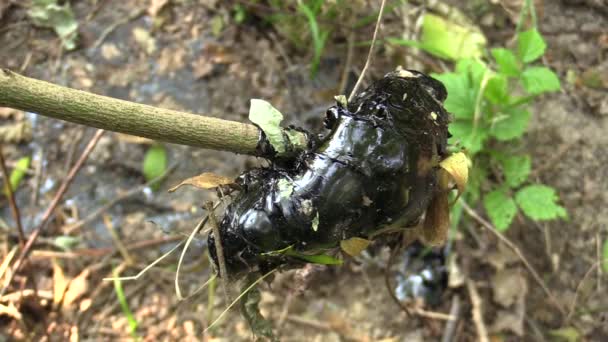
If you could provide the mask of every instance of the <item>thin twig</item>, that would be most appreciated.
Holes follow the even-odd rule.
[[[582,286],[587,278],[592,274],[596,267],[601,268],[602,260],[598,260],[593,264],[591,266],[584,275],[577,286],[572,302],[570,306],[570,309],[565,319],[565,325],[569,324],[575,309],[576,305]]]
[[[366,61],[358,79],[349,96],[348,101],[350,102],[356,93],[363,79],[368,68],[373,55],[373,51],[377,37],[377,35],[383,14],[386,0],[382,0],[380,10],[377,19],[376,24],[373,35],[371,44]]]
[[[472,314],[474,323],[477,331],[478,337],[478,341],[483,342],[489,342],[487,330],[483,320],[482,308],[481,306],[482,304],[481,299],[475,285],[472,280],[468,279],[467,282],[467,287],[469,294],[472,306]]]
[[[38,204],[39,196],[41,181],[42,178],[43,160],[44,153],[42,148],[40,148],[37,153],[38,157],[38,161],[35,166],[34,177],[34,187],[31,198],[32,204],[36,207]]]
[[[205,209],[207,210],[209,219],[214,236],[214,243],[219,266],[222,282],[223,291],[229,303],[231,299],[227,284],[229,277],[227,270],[226,265],[221,238],[219,227],[217,220],[214,214],[214,207],[212,202],[207,202],[205,205]]]
[[[6,165],[2,146],[0,143],[0,165],[4,179],[5,186],[4,188],[8,196],[9,206],[10,204],[12,214],[16,225],[19,238],[19,242],[21,247],[23,248],[25,241],[25,237],[24,232],[21,221],[20,212],[15,200],[14,194],[10,180],[10,177]]]
[[[396,256],[397,252],[401,250],[401,245],[397,245],[391,252],[386,267],[384,277],[385,275],[385,285],[390,296],[393,301],[405,312],[408,317],[411,317],[411,313],[405,304],[400,301],[395,294],[392,285],[390,281],[390,268],[393,263]]]
[[[115,22],[109,26],[102,32],[100,36],[95,42],[92,47],[93,50],[97,49],[114,30],[120,26],[125,24],[131,21],[136,19],[145,13],[145,9],[140,8],[135,10],[130,14],[128,16],[121,19]]]
[[[18,258],[12,268],[12,273],[7,283],[9,285],[15,275],[19,270],[23,262],[28,255],[36,240],[42,231],[44,230],[56,208],[59,204],[77,174],[105,131],[103,130],[97,130],[97,131],[84,150],[82,154],[76,163],[72,168],[61,185],[52,201],[42,216],[41,222],[29,237]],[[8,285],[0,291],[0,295],[3,295]]]
[[[104,225],[108,231],[111,237],[116,248],[119,252],[123,258],[126,265],[129,266],[134,264],[134,260],[125,246],[122,242],[113,225],[111,217],[106,214],[103,217]]]
[[[450,342],[455,339],[453,339],[456,328],[460,314],[460,297],[456,294],[452,299],[450,311],[450,316],[454,317],[454,319],[447,322],[444,331],[441,342]]]
[[[598,229],[596,233],[596,258],[598,263],[602,265],[602,259],[601,242],[599,229],[599,225],[598,224]],[[598,267],[597,274],[597,291],[601,293],[602,285],[602,268],[604,267]]]
[[[535,280],[560,312],[564,315],[566,315],[566,311],[546,285],[545,283],[517,246],[503,235],[490,223],[477,214],[467,203],[460,199],[459,202],[462,206],[465,212],[487,230],[493,234],[515,252],[522,261]]]
[[[351,16],[350,31],[348,35],[347,42],[347,53],[346,60],[344,64],[344,68],[341,77],[339,87],[339,94],[345,94],[348,78],[349,73],[352,65],[352,61],[354,53],[355,30],[353,28],[353,24],[355,16]]]

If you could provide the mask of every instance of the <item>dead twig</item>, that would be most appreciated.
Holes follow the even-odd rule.
[[[12,268],[12,273],[6,286],[0,291],[0,295],[3,295],[15,275],[19,270],[23,262],[27,257],[36,240],[40,234],[45,228],[51,218],[53,213],[67,191],[73,180],[105,131],[103,130],[97,130],[97,131],[84,150],[82,154],[76,163],[72,168],[64,180],[47,209],[42,216],[41,222],[29,237],[22,250],[18,258]]]
[[[386,0],[382,0],[375,27],[370,48],[368,54],[366,61],[358,79],[349,96],[348,101],[350,102],[356,93],[363,79],[371,61],[376,40],[383,14]]]
[[[116,29],[120,26],[138,18],[143,15],[147,11],[141,8],[133,11],[128,16],[121,19],[115,22],[106,28],[95,42],[92,47],[93,51],[94,50],[100,47],[108,36]]]
[[[228,288],[227,284],[229,275],[227,271],[221,238],[219,227],[214,212],[214,206],[212,202],[208,202],[205,204],[205,208],[207,211],[209,219],[214,236],[214,243],[219,266],[221,275],[222,283],[223,290],[228,302],[232,300]]]
[[[20,212],[15,200],[14,193],[12,187],[10,183],[10,177],[6,165],[2,146],[0,143],[0,165],[4,179],[5,186],[4,188],[6,192],[13,217],[14,218],[18,233],[20,246],[23,248],[25,241],[25,237],[24,232],[21,221]]]
[[[482,302],[478,292],[475,285],[473,281],[469,279],[467,282],[467,287],[471,302],[472,306],[472,314],[474,323],[477,331],[478,337],[478,341],[483,342],[489,342],[487,330],[485,325],[483,321],[482,307]]]
[[[103,217],[104,225],[109,233],[117,250],[118,250],[127,266],[134,265],[134,258],[130,254],[128,250],[123,243],[120,238],[113,225],[111,217],[106,214]]]
[[[566,315],[566,311],[553,294],[542,279],[517,246],[498,231],[494,226],[479,215],[465,202],[462,199],[458,201],[462,206],[465,212],[487,230],[493,234],[515,252],[522,261],[530,273],[552,302],[562,315]]]
[[[441,342],[450,342],[454,339],[454,335],[458,321],[460,313],[460,297],[456,294],[452,299],[450,311],[450,316],[455,318],[447,321],[442,338]]]
[[[603,260],[599,260],[592,264],[591,266],[584,275],[577,286],[572,302],[570,306],[570,309],[565,319],[564,325],[568,325],[574,313],[576,305],[582,286],[587,278],[591,275],[596,268],[601,268]],[[608,259],[604,260],[604,261],[608,262]]]

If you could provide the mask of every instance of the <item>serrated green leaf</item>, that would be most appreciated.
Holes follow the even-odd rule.
[[[529,155],[524,155],[522,156],[510,156],[506,157],[501,160],[504,174],[505,178],[505,182],[509,187],[513,188],[517,187],[527,180],[529,174],[531,170],[531,159]]]
[[[473,155],[480,151],[483,147],[484,142],[486,141],[488,136],[486,130],[477,129],[475,132],[471,121],[455,121],[449,125],[449,131],[452,135],[448,142],[450,144],[454,145],[459,143],[468,150],[471,155]]]
[[[524,63],[528,63],[532,62],[541,57],[544,53],[546,48],[546,44],[543,38],[536,28],[531,29],[523,32],[518,33],[518,47],[519,57]]]
[[[513,52],[507,49],[501,48],[496,48],[491,50],[491,53],[495,60],[498,65],[499,72],[505,75],[515,77],[519,76],[520,72],[520,67],[518,63],[517,59]]]
[[[472,88],[469,82],[469,79],[466,74],[454,73],[445,73],[443,74],[434,74],[431,76],[442,82],[446,88],[448,96],[444,103],[444,107],[455,116],[456,119],[467,119],[473,117],[475,108],[475,92]]]
[[[514,108],[498,116],[495,120],[490,130],[490,134],[499,140],[504,141],[514,139],[522,136],[528,125],[531,114],[526,110],[518,108]]]
[[[64,47],[68,50],[73,50],[76,46],[78,25],[68,1],[63,5],[59,5],[57,0],[34,0],[30,9],[27,13],[35,25],[43,27],[52,28],[60,38]]]
[[[603,245],[602,258],[603,258],[602,263],[603,270],[608,273],[608,239],[606,239]]]
[[[551,92],[560,90],[561,87],[559,79],[555,73],[546,67],[532,67],[525,69],[522,75],[521,81],[524,88],[527,92],[534,95],[546,92]]]
[[[512,198],[500,190],[496,190],[489,193],[484,196],[483,203],[487,213],[497,230],[501,231],[505,231],[510,225],[517,212],[517,207]]]
[[[167,168],[167,154],[166,150],[164,146],[159,144],[155,144],[150,147],[146,153],[143,163],[142,168],[142,172],[147,182],[159,177],[164,174]],[[158,190],[160,186],[160,182],[156,182],[150,185],[153,190]]]
[[[482,80],[487,71],[489,72],[487,65],[486,65],[478,59],[469,58],[459,60],[456,64],[455,69],[457,73],[464,74],[468,75],[470,82],[472,88],[476,89],[476,90],[480,88]]]
[[[508,90],[508,81],[506,76],[498,74],[491,77],[488,81],[485,90],[485,98],[489,100],[492,104],[501,104],[507,102],[509,97]]]
[[[283,120],[283,116],[281,112],[272,106],[269,102],[259,99],[251,99],[251,104],[249,114],[249,120],[259,126],[266,136],[269,142],[278,153],[284,153],[286,144],[285,139],[280,124]]]
[[[425,14],[423,18],[421,41],[423,49],[428,52],[439,57],[454,60],[472,57],[481,57],[486,43],[486,39],[479,29],[473,26],[469,27],[457,24],[435,15],[429,14]]]
[[[538,184],[524,187],[516,193],[515,200],[526,216],[534,220],[550,220],[560,218],[567,218],[567,213],[565,209],[557,204],[559,198],[554,188]]]
[[[11,172],[9,176],[9,183],[13,192],[15,192],[25,176],[30,164],[31,159],[30,155],[26,157],[23,157],[18,160],[15,167]],[[7,184],[5,183],[4,189],[4,193],[8,198],[8,189],[6,188]]]

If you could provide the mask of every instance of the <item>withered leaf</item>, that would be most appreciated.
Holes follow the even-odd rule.
[[[467,156],[462,152],[458,152],[451,155],[442,161],[440,163],[441,168],[449,174],[456,185],[458,189],[458,197],[464,192],[468,179],[468,173],[471,162]]]
[[[343,251],[349,255],[354,257],[357,256],[370,245],[371,241],[363,238],[356,237],[352,237],[352,238],[345,240],[340,241],[340,246]]]
[[[224,185],[230,185],[235,183],[233,179],[208,172],[206,172],[196,176],[183,180],[182,182],[168,190],[169,192],[173,192],[183,185],[191,185],[201,189],[212,189]]]

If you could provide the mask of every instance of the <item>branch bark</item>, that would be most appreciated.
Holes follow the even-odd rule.
[[[62,120],[107,130],[129,134],[171,143],[259,156],[258,143],[260,139],[260,130],[254,125],[150,106],[89,93],[22,76],[7,69],[0,69],[0,106],[10,107]],[[298,148],[305,148],[306,136],[300,132],[297,141],[291,142]]]

